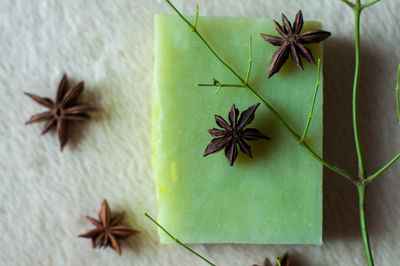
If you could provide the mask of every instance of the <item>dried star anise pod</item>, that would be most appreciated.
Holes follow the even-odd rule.
[[[281,266],[290,266],[289,254],[286,252],[283,256],[279,258],[279,260],[281,264]],[[269,259],[267,258],[266,258],[263,264],[263,266],[271,266],[273,265]],[[274,265],[274,266],[278,266],[278,265],[277,261]],[[253,266],[259,266],[258,264],[254,264]]]
[[[230,165],[232,166],[238,154],[237,144],[239,146],[241,151],[246,154],[252,159],[251,148],[244,140],[249,140],[251,141],[261,139],[270,139],[269,137],[260,133],[257,129],[251,128],[244,128],[253,121],[255,111],[260,104],[258,103],[251,106],[246,110],[242,112],[239,119],[238,118],[239,112],[234,103],[229,113],[229,118],[230,126],[220,115],[215,115],[216,124],[223,129],[218,129],[214,128],[208,130],[211,136],[216,137],[208,145],[203,155],[204,157],[222,150],[225,149],[225,155],[228,159]]]
[[[64,74],[58,86],[56,98],[54,101],[48,98],[41,97],[30,93],[24,93],[39,104],[48,108],[48,111],[34,115],[25,124],[29,124],[48,120],[42,132],[42,135],[54,128],[57,130],[61,151],[63,149],[68,140],[67,127],[69,121],[86,121],[90,119],[86,112],[95,110],[94,105],[76,103],[76,100],[82,92],[84,88],[84,83],[80,82],[72,88],[69,88],[66,74]]]
[[[92,242],[93,248],[100,247],[105,247],[110,246],[121,256],[121,251],[118,239],[124,239],[130,236],[139,232],[127,226],[118,225],[124,216],[125,214],[124,212],[112,218],[111,217],[111,212],[108,204],[106,200],[104,199],[101,205],[101,209],[99,213],[99,221],[91,217],[87,217],[89,220],[96,228],[79,235],[79,237],[91,238]]]
[[[276,73],[277,73],[289,57],[289,53],[291,53],[292,59],[302,71],[304,69],[299,55],[301,55],[307,59],[310,63],[315,64],[315,62],[310,49],[305,46],[305,44],[317,43],[322,41],[329,37],[331,33],[326,31],[318,30],[313,30],[300,34],[303,27],[303,16],[301,10],[296,15],[294,24],[292,25],[284,14],[282,14],[282,18],[283,28],[277,21],[273,21],[276,29],[282,38],[261,33],[260,36],[266,41],[275,46],[281,46],[273,55],[268,69],[268,79]]]

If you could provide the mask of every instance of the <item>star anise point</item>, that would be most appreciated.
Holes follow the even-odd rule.
[[[120,246],[118,240],[127,238],[134,234],[140,233],[139,231],[131,228],[128,226],[118,225],[122,219],[125,213],[123,212],[120,214],[113,217],[112,216],[110,208],[105,198],[102,202],[98,220],[89,216],[86,218],[96,227],[84,233],[79,235],[79,237],[91,238],[92,242],[93,248],[100,247],[104,247],[111,246],[117,253],[117,254],[121,255],[121,251]]]
[[[256,103],[241,113],[239,118],[239,111],[233,103],[228,115],[229,124],[225,119],[218,115],[214,115],[216,123],[221,129],[212,128],[208,130],[209,134],[214,137],[207,146],[205,151],[202,157],[224,150],[230,166],[232,167],[238,155],[238,146],[241,151],[251,158],[252,158],[251,148],[245,140],[271,139],[267,136],[262,134],[257,129],[249,128],[245,128],[254,120],[254,114],[260,103]]]
[[[26,92],[23,93],[37,103],[49,109],[49,111],[34,115],[25,123],[26,125],[37,122],[48,121],[42,131],[42,135],[55,128],[58,134],[61,152],[66,145],[68,138],[67,131],[68,121],[75,120],[80,121],[89,120],[89,117],[86,112],[96,110],[96,108],[89,104],[82,104],[75,102],[82,92],[84,87],[84,83],[80,82],[72,88],[68,88],[67,74],[64,74],[57,87],[56,97],[54,101],[50,99]]]
[[[324,40],[330,36],[330,32],[319,30],[313,30],[300,34],[304,24],[302,12],[299,9],[292,26],[290,22],[284,14],[282,14],[282,26],[277,21],[273,20],[275,28],[281,37],[277,37],[261,33],[260,36],[267,42],[275,46],[281,46],[272,56],[268,70],[267,78],[269,78],[278,72],[289,57],[290,54],[297,67],[304,70],[300,55],[305,58],[309,63],[316,64],[315,60],[312,55],[311,50],[303,45],[306,44],[317,43]]]

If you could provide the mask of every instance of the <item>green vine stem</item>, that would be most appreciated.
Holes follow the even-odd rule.
[[[374,0],[376,1],[372,1],[368,3],[362,5],[362,9],[365,8],[366,8],[375,4],[381,1],[382,0]]]
[[[354,8],[354,4],[347,0],[340,0],[343,2],[349,6],[349,7]]]
[[[249,81],[250,74],[252,65],[252,36],[249,36],[249,54],[248,65],[248,69],[245,80],[245,83],[248,83]]]
[[[197,6],[196,4],[196,11],[195,22],[192,30],[196,30],[196,29],[198,22],[199,8],[198,4]]]
[[[167,231],[167,230],[156,221],[150,215],[146,213],[143,214],[162,230],[171,238],[177,243],[192,253],[197,256],[204,261],[210,265],[216,266],[215,265],[215,264],[211,262],[207,259],[184,244]]]
[[[359,211],[361,230],[365,254],[366,259],[368,266],[373,266],[374,262],[370,245],[365,212],[366,212],[365,201],[367,184],[375,180],[378,176],[392,165],[400,156],[400,153],[386,165],[371,176],[366,178],[365,166],[363,158],[358,130],[358,111],[357,106],[359,82],[360,68],[360,18],[362,10],[379,2],[381,0],[375,0],[363,5],[361,4],[361,0],[356,0],[356,4],[350,3],[354,12],[355,22],[355,57],[356,55],[355,71],[353,89],[353,122],[354,136],[357,153],[358,162],[359,178],[361,182],[357,187],[358,188],[359,202]]]
[[[357,153],[359,178],[364,181],[365,177],[365,166],[360,141],[358,123],[358,90],[359,86],[360,66],[360,17],[362,9],[361,5],[360,0],[357,0],[354,9],[353,7],[355,18],[355,51],[356,55],[355,70],[353,88],[353,100],[352,105],[353,119],[353,123],[354,139]]]
[[[243,87],[243,85],[239,84],[222,84],[217,80],[214,77],[213,79],[213,83],[211,84],[197,84],[197,86],[204,87],[217,87],[216,94],[218,94],[221,89],[221,88],[226,87]]]
[[[365,205],[366,191],[367,185],[365,184],[360,184],[356,187],[358,188],[359,204],[359,212],[361,229],[364,248],[366,259],[368,266],[372,266],[375,264],[374,263],[370,246],[368,230],[367,229],[365,210]]]
[[[375,180],[378,176],[379,176],[393,164],[400,158],[400,153],[399,153],[389,162],[383,167],[375,173],[369,176],[364,182],[366,184],[368,184]]]
[[[310,110],[305,128],[300,140],[300,142],[303,142],[305,138],[308,131],[309,126],[311,121],[314,108],[317,94],[320,84],[321,63],[320,57],[318,60],[317,80],[316,82],[314,94]]]
[[[354,142],[356,147],[358,164],[358,175],[356,176],[327,162],[312,149],[308,145],[304,140],[311,117],[307,121],[306,127],[301,137],[265,99],[248,83],[251,69],[251,37],[249,41],[249,67],[245,78],[243,78],[227,63],[217,54],[201,34],[197,31],[198,13],[197,7],[195,25],[191,24],[175,7],[169,0],[164,0],[190,28],[193,32],[223,66],[225,66],[238,80],[240,84],[221,84],[216,78],[212,84],[198,84],[198,86],[208,86],[217,87],[217,92],[223,87],[242,87],[246,89],[265,105],[269,110],[283,125],[295,139],[299,145],[306,149],[311,155],[323,165],[334,172],[344,177],[357,186],[359,198],[359,210],[361,230],[367,264],[373,266],[374,264],[370,246],[368,232],[366,223],[365,206],[366,188],[372,182],[400,158],[400,153],[375,173],[367,177],[364,163],[359,134],[358,121],[358,95],[360,71],[360,18],[362,10],[375,4],[382,0],[375,0],[361,5],[361,0],[357,0],[354,4],[348,0],[340,0],[354,10],[355,24],[355,70],[353,88],[353,107],[352,111],[353,117]],[[400,76],[400,65],[397,79],[396,98],[399,121],[400,122],[399,90]],[[318,80],[311,109],[310,116],[311,116],[318,87]],[[171,234],[170,236],[176,240]]]

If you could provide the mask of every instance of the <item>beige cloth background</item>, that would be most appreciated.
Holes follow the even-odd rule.
[[[177,245],[159,245],[155,226],[142,214],[146,211],[156,217],[157,207],[151,169],[150,122],[153,57],[153,17],[155,13],[172,12],[162,0],[131,0],[72,0],[62,1],[40,0],[1,0],[0,5],[0,202],[0,265],[206,265],[201,261]],[[194,14],[195,4],[199,3],[201,15],[230,16],[279,17],[283,11],[292,19],[300,7],[306,19],[321,20],[333,36],[326,41],[324,104],[325,120],[324,157],[344,168],[356,171],[351,124],[351,93],[353,61],[353,19],[351,10],[338,0],[309,1],[305,0],[193,1],[175,0],[176,6],[186,14]],[[362,68],[360,96],[360,128],[369,174],[400,152],[400,127],[397,120],[394,89],[397,66],[400,62],[399,0],[384,0],[374,7],[365,11],[362,18]],[[329,171],[324,172],[324,246],[276,245],[192,245],[194,249],[219,265],[250,265],[289,251],[294,265],[364,265],[364,257],[359,230],[356,191],[352,185]],[[72,137],[64,152],[59,152],[58,141],[53,133],[39,138],[42,125],[24,126],[24,122],[33,114],[43,110],[23,95],[23,91],[54,97],[56,84],[63,72],[67,72],[74,82],[85,80],[86,88],[83,99],[100,104],[103,111],[93,115],[92,123],[71,128]],[[400,162],[383,175],[368,191],[368,217],[372,246],[377,265],[400,265],[400,187],[399,182]],[[96,216],[102,198],[107,198],[113,210],[118,211],[124,209],[128,212],[124,221],[142,232],[122,243],[123,254],[120,258],[110,248],[103,251],[91,249],[89,240],[75,237],[91,227],[85,216]]]

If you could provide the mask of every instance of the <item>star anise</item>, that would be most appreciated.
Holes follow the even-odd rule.
[[[246,110],[241,113],[239,120],[238,119],[239,112],[234,103],[232,106],[228,116],[229,118],[230,126],[220,115],[215,115],[216,124],[223,129],[218,129],[214,128],[208,130],[211,136],[218,137],[211,140],[206,149],[203,156],[215,153],[225,149],[225,155],[228,159],[230,165],[232,166],[238,154],[237,144],[239,146],[241,151],[252,158],[251,147],[247,144],[245,140],[249,140],[251,141],[261,139],[270,139],[269,137],[260,133],[257,129],[251,128],[244,128],[253,121],[255,111],[260,104],[258,103],[251,106]]]
[[[106,200],[103,200],[99,214],[99,221],[91,217],[87,217],[89,220],[96,228],[79,235],[79,237],[91,238],[92,242],[93,248],[100,247],[105,247],[110,246],[121,256],[121,251],[118,239],[124,239],[134,234],[140,232],[127,226],[118,225],[123,218],[125,214],[124,212],[112,218],[111,217],[111,212],[108,204]]]
[[[290,266],[289,254],[286,252],[283,256],[279,258],[279,259],[281,266]],[[263,266],[272,266],[273,264],[271,262],[268,258],[266,258],[263,264]],[[278,265],[277,261],[274,265],[274,266],[278,266]],[[254,264],[253,266],[259,266],[258,264]]]
[[[301,10],[297,13],[293,27],[285,15],[282,13],[282,18],[283,28],[275,19],[273,22],[277,31],[281,36],[282,38],[261,33],[260,36],[266,41],[275,46],[281,46],[273,55],[268,69],[268,78],[277,73],[289,57],[289,53],[291,53],[292,59],[302,71],[304,69],[299,55],[301,55],[307,59],[310,63],[315,64],[315,62],[310,49],[305,46],[305,44],[317,43],[322,41],[329,37],[331,33],[326,31],[318,30],[313,30],[300,34],[303,27],[303,16]]]
[[[34,115],[25,124],[29,124],[48,120],[43,130],[42,135],[54,128],[57,130],[61,151],[63,149],[68,140],[67,127],[69,121],[85,121],[91,118],[85,113],[96,109],[93,105],[76,103],[76,100],[82,92],[84,88],[84,83],[80,82],[71,88],[69,88],[66,74],[64,74],[58,86],[56,98],[54,101],[48,98],[41,97],[30,93],[24,93],[39,104],[48,108],[48,111]]]

